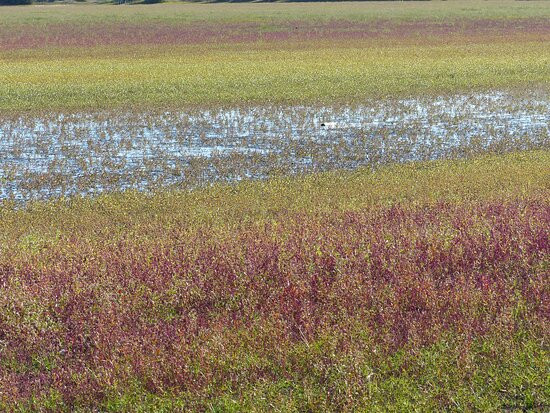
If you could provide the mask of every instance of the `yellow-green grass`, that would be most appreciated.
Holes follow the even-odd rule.
[[[533,41],[491,44],[435,45],[370,47],[366,44],[343,48],[337,45],[319,48],[314,45],[300,50],[288,50],[272,48],[261,50],[234,50],[231,46],[202,50],[197,47],[173,49],[160,56],[156,47],[155,56],[88,58],[39,57],[1,60],[0,65],[0,109],[5,111],[102,108],[111,107],[174,107],[190,105],[287,104],[319,103],[326,104],[361,102],[365,98],[451,93],[479,90],[525,87],[548,87],[550,78],[550,43]]]
[[[170,3],[166,4],[121,6],[89,4],[51,5],[36,5],[25,7],[2,7],[2,24],[8,25],[27,24],[116,22],[155,22],[182,23],[212,21],[234,22],[259,21],[269,26],[270,23],[292,19],[317,20],[338,20],[369,21],[383,19],[400,19],[405,20],[428,19],[512,19],[550,17],[550,3],[544,0],[524,2],[509,0],[494,0],[490,1],[470,0],[471,1],[427,2],[329,2],[299,3],[211,4]]]
[[[548,330],[543,301],[548,261],[546,236],[550,182],[550,151],[534,151],[456,161],[441,161],[389,166],[373,172],[365,169],[218,186],[187,192],[164,192],[151,196],[133,192],[89,198],[31,204],[25,209],[0,208],[0,275],[5,293],[0,301],[0,310],[8,344],[0,366],[5,393],[0,396],[0,410],[5,411],[313,411],[494,411],[509,408],[526,411],[548,406]],[[310,318],[319,315],[332,319],[311,332],[291,337],[286,326],[298,304]],[[315,288],[310,274],[323,274],[331,288],[312,311],[307,306],[312,300],[297,288]],[[195,330],[187,330],[186,312],[210,320]],[[225,281],[236,277],[238,288]],[[275,266],[270,254],[279,254]],[[372,217],[364,223],[358,217]]]
[[[145,6],[83,5],[3,7],[0,31],[0,111],[79,109],[118,107],[179,107],[188,105],[285,104],[360,102],[364,98],[449,93],[500,88],[547,87],[550,79],[550,2],[472,1],[468,2],[379,2],[292,4],[166,4]],[[269,32],[277,32],[281,37],[269,37]],[[223,31],[223,37],[216,38],[216,31]],[[162,43],[163,34],[168,37],[167,44]],[[145,31],[132,37],[138,28]],[[69,47],[76,36],[76,46]]]
[[[96,243],[116,242],[121,238],[140,239],[145,243],[150,236],[156,237],[160,231],[183,225],[193,228],[229,229],[245,224],[265,222],[289,214],[305,212],[311,214],[356,210],[397,204],[420,205],[442,202],[466,202],[490,199],[509,199],[547,193],[550,189],[550,151],[530,151],[498,156],[484,156],[469,160],[424,162],[390,166],[374,171],[365,168],[354,171],[319,173],[296,178],[284,177],[260,181],[248,181],[233,185],[220,185],[189,191],[163,191],[152,196],[137,192],[127,192],[102,195],[96,198],[74,198],[67,200],[31,203],[25,209],[15,209],[7,205],[0,209],[0,246],[4,251],[34,246],[40,248],[70,236]]]
[[[0,279],[5,290],[0,313],[11,357],[3,357],[1,368],[5,392],[0,392],[0,410],[39,411],[161,411],[371,411],[535,409],[547,407],[548,393],[544,388],[548,364],[546,319],[541,309],[548,261],[544,253],[545,214],[524,215],[530,210],[547,210],[550,188],[550,150],[541,150],[455,161],[439,161],[387,166],[375,171],[366,168],[214,186],[190,191],[164,191],[151,195],[131,191],[84,198],[31,203],[22,208],[0,205]],[[513,36],[502,41],[482,37],[469,45],[441,42],[400,44],[362,41],[155,47],[75,49],[6,52],[0,64],[0,110],[10,111],[126,107],[130,109],[170,106],[264,103],[355,103],[367,97],[390,97],[510,88],[547,88],[550,73],[548,40]],[[285,247],[289,231],[276,232],[288,222],[312,221],[321,240],[327,228],[324,219],[344,212],[399,211],[401,205],[421,218],[447,210],[444,202],[463,212],[446,216],[464,220],[477,210],[474,226],[461,223],[464,236],[447,249],[446,226],[418,226],[422,231],[439,231],[436,236],[395,226],[395,232],[381,232],[379,252],[395,246],[396,256],[382,263],[408,262],[402,249],[409,234],[428,254],[435,245],[434,283],[417,267],[396,284],[403,295],[385,295],[392,288],[381,268],[372,279],[370,304],[352,294],[361,283],[346,283],[358,265],[369,260],[350,247],[349,273],[339,278],[338,271],[318,271],[322,277],[340,282],[334,290],[339,296],[338,305],[312,307],[311,314],[335,313],[336,327],[321,334],[284,341],[276,320],[291,320],[291,306],[280,300],[282,310],[255,314],[251,324],[211,324],[192,336],[182,315],[190,313],[189,323],[197,319],[192,306],[207,303],[201,317],[229,313],[240,299],[252,315],[255,302],[277,288],[268,283],[279,277],[258,265],[250,272],[256,281],[235,294],[224,287],[225,273],[209,272],[226,259],[225,239],[238,245],[250,231],[250,241],[231,263],[239,268],[241,257],[269,258],[271,237]],[[372,5],[373,9],[400,18],[422,18],[428,9],[431,17],[474,15],[487,12],[479,2],[419,5]],[[457,310],[458,321],[443,335],[425,315],[431,308],[416,300],[430,286],[438,285],[432,297],[446,296],[456,283],[456,294],[450,295],[448,305]],[[376,336],[389,321],[413,327],[409,345],[377,356]],[[204,261],[213,265],[197,272],[195,282],[179,268],[194,256],[175,254],[188,241],[198,256],[211,245],[192,242],[201,236],[219,248]],[[332,233],[313,257],[320,261],[356,234],[333,224]],[[503,8],[489,2],[491,17],[529,16],[544,7],[505,2]],[[463,249],[472,255],[463,270],[466,278],[479,276],[480,285],[443,278]],[[70,9],[44,8],[46,21],[62,20],[64,10],[91,10],[92,19],[99,19],[115,6],[76,6]],[[144,21],[159,13],[168,22],[166,11],[188,6],[171,5],[166,8],[116,8],[136,21]],[[213,10],[210,20],[241,19],[223,10],[256,10],[254,4],[241,9],[188,7],[193,10]],[[268,5],[271,20],[288,10],[322,10],[317,4],[298,7]],[[421,330],[436,336],[432,345],[415,342],[416,319],[424,319]],[[355,300],[373,313],[355,320],[344,304]],[[513,249],[519,229],[532,225],[539,232]],[[281,298],[295,296],[297,287],[281,278]],[[476,253],[493,258],[494,267],[476,267]],[[12,23],[28,17],[24,9],[7,9]],[[379,308],[388,312],[376,328],[367,327]],[[506,232],[507,212],[524,225]],[[484,333],[467,329],[476,322],[495,326]],[[293,262],[282,253],[279,268],[290,268]],[[506,261],[506,252],[534,252]],[[177,347],[188,339],[197,352]],[[306,271],[296,271],[298,281],[308,280]],[[241,280],[249,268],[234,271]],[[347,20],[356,4],[346,6]],[[173,284],[162,285],[164,272]],[[508,235],[506,247],[499,234]],[[180,372],[190,379],[179,381]]]

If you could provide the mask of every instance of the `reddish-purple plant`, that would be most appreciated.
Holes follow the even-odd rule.
[[[130,236],[98,246],[78,237],[44,251],[1,262],[0,340],[3,344],[0,384],[4,398],[15,401],[56,390],[68,405],[97,405],[114,388],[138,382],[151,393],[178,392],[199,393],[219,382],[236,386],[283,374],[293,363],[291,348],[297,343],[311,344],[328,335],[338,338],[340,352],[347,352],[358,329],[368,336],[377,357],[391,354],[406,346],[421,349],[451,335],[467,342],[491,333],[507,338],[525,329],[547,339],[550,312],[548,282],[550,206],[543,196],[532,199],[418,206],[397,205],[371,210],[325,214],[287,214],[263,224],[244,224],[237,228],[217,230],[205,226],[198,230],[182,227],[152,234],[149,242],[136,243]],[[257,356],[266,363],[232,366],[240,351]]]

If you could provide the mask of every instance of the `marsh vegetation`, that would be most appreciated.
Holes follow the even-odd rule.
[[[5,117],[0,128],[0,175],[4,181],[0,198],[13,201],[25,201],[63,196],[96,194],[106,191],[133,189],[153,191],[168,187],[186,189],[219,182],[233,182],[252,178],[259,179],[277,175],[309,173],[337,169],[351,169],[361,166],[375,167],[395,162],[465,158],[487,153],[505,153],[519,150],[548,149],[550,145],[550,102],[547,95],[531,93],[518,94],[487,93],[429,98],[376,101],[354,106],[248,107],[136,113],[117,111],[62,113]]]
[[[548,390],[550,327],[550,2],[473,1],[231,5],[177,4],[139,6],[77,5],[1,8],[0,21],[0,410],[17,412],[254,411],[546,411],[550,405]]]

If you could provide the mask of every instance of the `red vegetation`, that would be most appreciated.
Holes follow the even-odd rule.
[[[4,351],[0,374],[1,397],[15,401],[56,389],[67,403],[97,403],[108,389],[136,380],[152,392],[173,391],[201,392],[214,381],[237,385],[281,374],[267,366],[251,368],[241,375],[227,366],[234,354],[245,347],[248,354],[260,354],[285,370],[289,348],[295,343],[310,343],[326,334],[338,337],[340,350],[344,352],[358,328],[369,337],[377,355],[391,354],[408,344],[420,348],[450,335],[467,341],[490,333],[507,337],[526,327],[536,335],[546,337],[550,330],[549,243],[550,206],[545,195],[531,199],[412,207],[401,206],[326,215],[286,215],[271,222],[223,230],[204,227],[193,229],[183,226],[161,229],[146,242],[137,242],[131,237],[107,244],[86,242],[76,238],[18,258],[4,256],[0,263],[1,309],[0,330]]]
[[[489,36],[506,37],[513,34],[544,36],[550,35],[550,20],[542,18],[538,19],[491,19],[436,21],[390,21],[378,20],[370,22],[354,22],[347,20],[336,20],[325,22],[313,22],[300,20],[277,23],[267,27],[258,23],[193,23],[182,25],[151,22],[147,24],[120,22],[116,23],[70,24],[48,24],[47,29],[39,25],[22,25],[15,28],[10,26],[0,27],[0,50],[30,49],[48,47],[77,47],[139,45],[185,45],[226,42],[231,43],[254,42],[345,40],[387,39],[393,41],[432,39],[450,40],[454,36],[465,37],[474,39],[478,36]]]

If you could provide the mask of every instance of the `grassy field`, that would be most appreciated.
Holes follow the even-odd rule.
[[[550,47],[541,47],[540,42],[518,42],[504,45],[429,46],[368,48],[356,47],[341,48],[333,46],[320,49],[293,50],[257,50],[177,51],[161,57],[85,58],[43,59],[5,60],[0,65],[0,92],[2,96],[1,109],[7,110],[52,109],[81,109],[130,106],[143,109],[149,106],[160,107],[180,107],[185,105],[286,104],[313,103],[318,104],[360,102],[366,98],[402,97],[417,94],[435,94],[509,88],[547,86],[550,75]]]
[[[277,178],[267,181],[246,181],[237,185],[222,185],[191,191],[164,191],[149,197],[134,191],[103,195],[98,198],[76,197],[63,201],[29,203],[25,209],[5,207],[0,218],[0,235],[3,247],[19,245],[17,240],[27,235],[50,241],[59,235],[66,237],[78,233],[85,239],[91,239],[97,231],[105,235],[98,242],[103,245],[107,238],[119,233],[130,232],[134,238],[148,233],[145,227],[165,229],[162,221],[210,227],[232,227],[242,223],[263,223],[285,213],[329,214],[332,210],[340,212],[391,206],[395,204],[433,204],[440,201],[449,203],[520,196],[549,190],[550,158],[548,151],[532,151],[500,156],[477,157],[469,161],[440,161],[428,163],[412,163],[390,166],[373,173],[368,167],[346,172],[339,171],[307,175],[303,177]]]
[[[46,204],[39,203],[22,210],[2,209],[0,277],[2,281],[2,393],[0,404],[4,410],[74,410],[97,408],[108,411],[171,411],[175,410],[250,411],[465,410],[531,409],[548,407],[548,291],[549,153],[539,151],[453,162],[420,163],[385,168],[375,173],[363,170],[341,174],[330,173],[289,180],[281,179],[145,197],[132,193]]]
[[[547,411],[550,407],[550,130],[548,124],[550,65],[550,2],[472,1],[464,2],[392,2],[285,4],[48,5],[0,8],[0,412],[164,412]]]
[[[273,24],[292,20],[319,21],[336,20],[355,21],[400,20],[483,19],[511,19],[544,18],[550,17],[550,8],[545,1],[518,2],[513,0],[489,1],[468,0],[464,1],[418,3],[410,2],[403,4],[383,1],[375,2],[324,2],[315,4],[307,3],[290,4],[286,3],[269,3],[215,4],[211,5],[167,3],[168,4],[123,6],[86,4],[80,5],[37,5],[30,7],[3,7],[3,20],[7,25],[40,24],[46,27],[57,24],[77,23],[132,22],[139,23],[162,22],[173,24],[183,24],[208,21],[221,22],[258,22],[267,27]]]
[[[393,97],[510,88],[547,88],[550,75],[550,7],[547,2],[510,2],[464,3],[452,2],[449,6],[437,3],[404,5],[361,3],[323,5],[322,12],[316,4],[228,5],[93,6],[36,6],[25,8],[3,8],[3,25],[0,31],[0,111],[81,109],[130,107],[137,108],[253,104],[357,103],[367,98]]]

